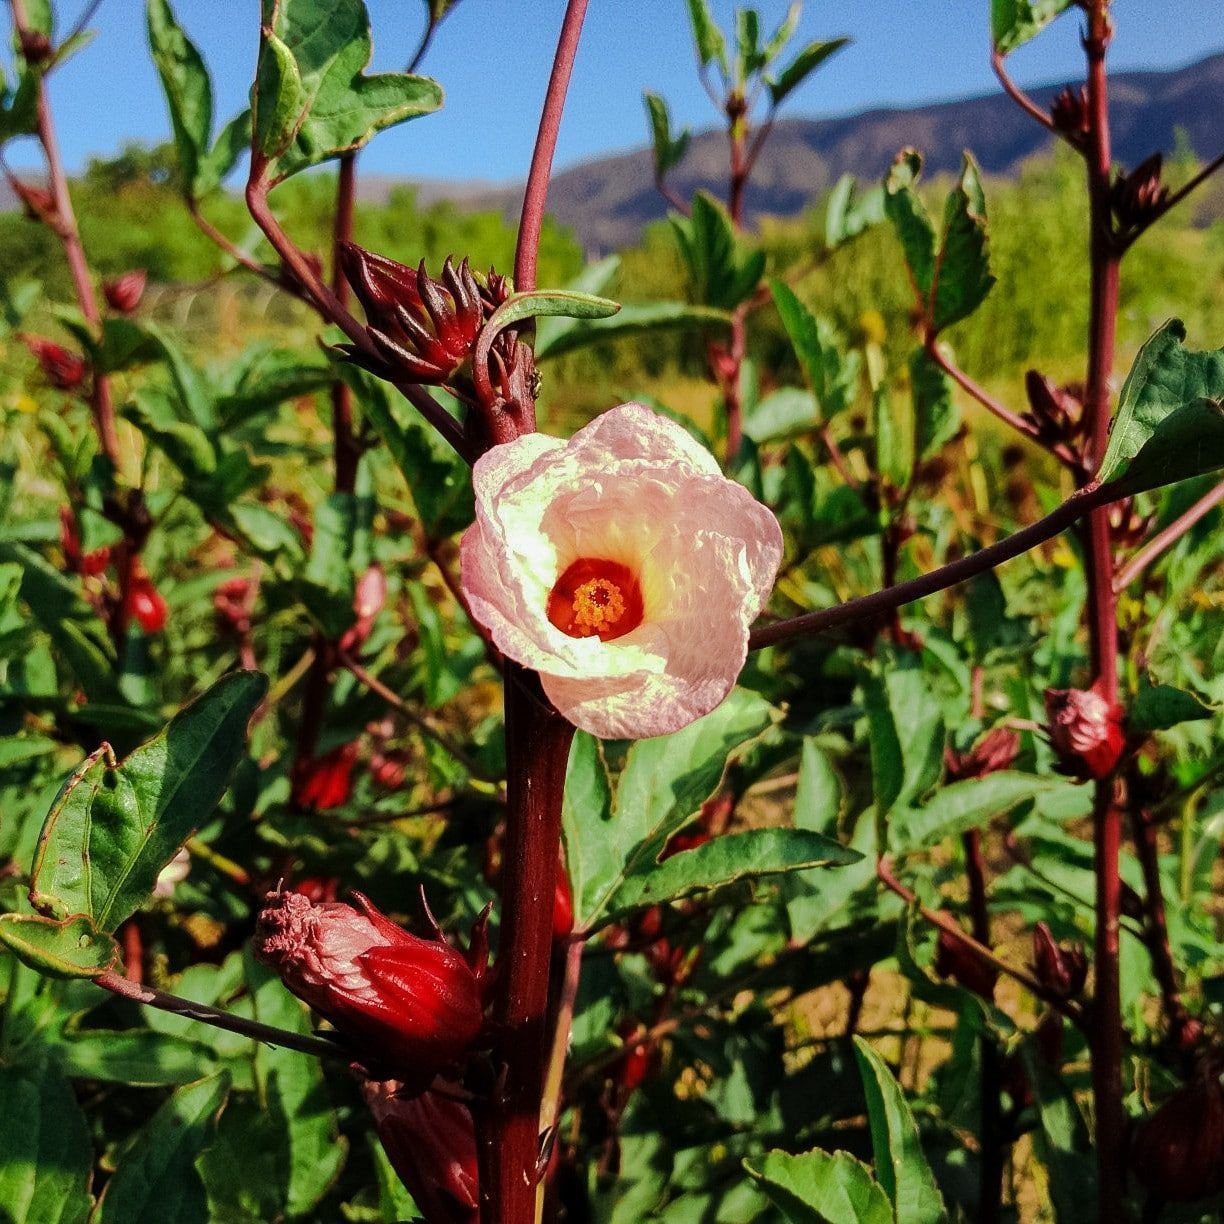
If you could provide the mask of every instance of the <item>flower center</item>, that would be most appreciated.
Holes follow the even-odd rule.
[[[642,597],[636,576],[624,564],[604,559],[582,558],[572,563],[558,579],[548,597],[547,614],[551,623],[569,636],[581,638],[597,636],[604,641],[623,636],[641,624],[643,617]]]

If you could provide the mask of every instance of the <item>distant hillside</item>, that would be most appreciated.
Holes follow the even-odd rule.
[[[963,149],[971,149],[987,173],[1012,174],[1023,160],[1049,145],[1052,138],[999,91],[986,96],[909,109],[880,109],[844,118],[779,120],[758,162],[747,197],[749,215],[794,216],[848,170],[869,181],[882,175],[899,148],[909,144],[923,151],[929,173],[957,170]],[[1224,146],[1224,52],[1174,71],[1121,73],[1111,79],[1111,92],[1115,159],[1132,166],[1154,151],[1171,151],[1176,128],[1184,129],[1198,154],[1211,157]],[[574,229],[589,252],[604,252],[634,242],[646,222],[665,216],[666,206],[653,187],[649,150],[593,160],[557,174],[548,196],[550,212]],[[670,179],[683,197],[702,187],[725,191],[726,146],[723,134],[711,130],[694,136],[685,160]],[[499,207],[512,216],[520,204],[518,188],[465,197],[464,206]],[[1039,105],[1047,105],[1062,85],[1031,91]]]

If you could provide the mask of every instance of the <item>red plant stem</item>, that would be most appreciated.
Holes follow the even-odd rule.
[[[361,449],[353,433],[352,397],[350,387],[338,378],[332,386],[335,486],[337,493],[350,493],[354,492]],[[333,236],[332,290],[338,303],[347,310],[349,287],[342,271],[339,256],[342,243],[352,242],[354,229],[355,182],[356,153],[350,152],[340,158]]]
[[[113,972],[108,972],[92,979],[96,985],[118,996],[174,1014],[182,1016],[271,1045],[294,1050],[317,1057],[352,1061],[352,1054],[339,1044],[316,1037],[286,1031],[142,985]]]
[[[1212,175],[1224,164],[1224,154],[1220,154],[1206,165],[1181,187],[1169,195],[1143,222],[1134,232],[1127,236],[1125,244],[1128,247],[1170,210],[1183,200]]]
[[[1007,72],[1004,63],[1004,56],[997,49],[993,49],[991,57],[992,68],[1008,96],[1035,121],[1051,132],[1057,132],[1050,114],[1042,109],[1022,90],[1016,85]]]
[[[1120,992],[1119,940],[1121,893],[1119,866],[1122,812],[1114,777],[1096,781],[1093,806],[1096,897],[1093,1024],[1090,1038],[1098,1175],[1098,1212],[1102,1220],[1124,1220],[1125,1121],[1122,1080],[1123,1037]],[[1088,138],[1085,150],[1090,212],[1091,291],[1089,353],[1085,395],[1088,470],[1097,471],[1106,449],[1111,417],[1110,382],[1114,363],[1118,301],[1120,253],[1114,241],[1109,196],[1112,162],[1106,54],[1111,35],[1107,0],[1093,0],[1084,44],[1088,63]],[[1099,508],[1088,517],[1086,539],[1089,632],[1093,667],[1104,698],[1112,704],[1118,697],[1118,635],[1111,534],[1107,509]]]
[[[553,159],[566,97],[588,0],[568,0],[547,89],[525,189],[515,254],[514,277],[516,291],[525,292],[535,289],[539,245]]]
[[[494,1004],[494,1021],[499,1035],[493,1056],[503,1069],[500,1099],[494,1101],[489,1122],[493,1137],[491,1177],[481,1179],[482,1219],[488,1224],[530,1224],[536,1217],[541,1105],[544,1087],[552,939],[552,914],[560,845],[561,808],[569,748],[575,729],[548,704],[533,673],[511,664],[505,675],[506,750],[508,766],[507,817],[501,888],[501,929],[497,962],[500,987]]]
[[[138,917],[134,916],[124,923],[120,929],[125,979],[139,986],[143,983],[144,971],[144,945]]]
[[[733,462],[740,449],[742,441],[742,425],[743,409],[741,385],[741,374],[746,348],[746,329],[743,308],[737,308],[733,315],[730,327],[729,350],[731,361],[731,372],[725,383],[726,429],[726,458],[728,463]]]
[[[921,576],[832,607],[775,622],[754,630],[749,639],[749,650],[760,649],[796,638],[826,631],[843,624],[881,615],[893,609],[956,585],[1016,557],[1059,534],[1097,507],[1105,506],[1124,496],[1115,485],[1090,483],[1079,490],[1048,516],[984,549]]]
[[[1224,481],[1196,502],[1137,551],[1119,571],[1113,583],[1115,594],[1121,594],[1137,577],[1214,508],[1224,502]]]
[[[980,1041],[981,1070],[979,1088],[980,1109],[979,1198],[976,1219],[982,1224],[995,1224],[1001,1217],[1006,1144],[1003,1128],[1002,1091],[1002,1064],[998,1047],[989,1033],[983,1031]],[[987,947],[992,944],[987,898],[986,871],[981,845],[981,831],[974,828],[963,835],[972,934],[977,942]]]
[[[1160,987],[1163,1007],[1171,1038],[1175,1046],[1181,1046],[1183,1037],[1191,1018],[1182,1000],[1171,949],[1160,876],[1156,824],[1148,810],[1138,809],[1132,815],[1133,836],[1144,879],[1146,919],[1145,941],[1148,948],[1154,974]]]

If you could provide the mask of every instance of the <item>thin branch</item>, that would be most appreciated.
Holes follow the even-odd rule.
[[[1048,451],[1073,470],[1079,470],[1082,466],[1079,458],[1063,443],[1051,444],[1042,438],[1035,424],[1011,410],[990,394],[950,360],[939,347],[934,333],[927,335],[924,347],[930,359],[965,392],[998,418]]]
[[[280,289],[287,291],[302,300],[307,300],[297,287],[284,279],[234,242],[214,225],[202,214],[198,201],[190,200],[187,206],[190,217],[202,233],[237,264]]]
[[[1077,1025],[1082,1027],[1084,1016],[1082,1009],[1076,1004],[1053,993],[1028,972],[1010,964],[996,955],[992,951],[966,932],[952,916],[919,904],[916,894],[897,879],[887,857],[881,857],[877,864],[877,876],[884,885],[908,904],[917,906],[922,917],[968,949],[999,972],[1019,983],[1032,994],[1060,1012]]]
[[[1185,184],[1165,198],[1134,232],[1125,239],[1124,249],[1128,247],[1165,215],[1224,165],[1224,152],[1205,166]]]
[[[118,996],[173,1014],[182,1016],[271,1045],[293,1050],[316,1057],[352,1061],[352,1055],[340,1045],[321,1038],[291,1032],[234,1015],[228,1012],[134,983],[113,972],[107,972],[93,979],[96,985]]]
[[[419,731],[435,741],[474,777],[482,781],[493,783],[501,781],[480,767],[450,736],[435,727],[427,720],[415,711],[392,690],[370,673],[343,650],[337,652],[337,660],[364,686],[388,703]]]
[[[1147,568],[1178,541],[1186,532],[1217,506],[1224,502],[1224,481],[1205,495],[1159,532],[1132,556],[1116,575],[1113,585],[1114,593],[1121,593]]]
[[[997,48],[992,48],[991,61],[992,68],[1008,96],[1026,113],[1042,126],[1052,133],[1060,135],[1050,115],[1039,107],[1022,89],[1016,85],[1007,72],[1004,63],[1004,58]]]
[[[102,0],[91,0],[67,35],[60,42],[61,47],[77,38],[91,22],[101,4]]]
[[[668,204],[679,213],[684,216],[689,216],[691,211],[689,206],[679,195],[671,185],[667,183],[663,175],[656,172],[654,179],[656,189]]]
[[[574,1010],[581,976],[581,964],[585,946],[583,940],[574,940],[566,949],[564,972],[544,1087],[540,1124],[541,1134],[555,1126],[560,1110],[565,1065],[569,1051]]]
[[[525,189],[515,255],[514,276],[516,291],[525,292],[536,288],[536,269],[541,231],[552,166],[564,105],[588,0],[568,0],[547,89]]]
[[[829,608],[778,621],[755,630],[750,636],[749,650],[759,649],[796,638],[822,632],[843,624],[878,616],[906,604],[954,586],[1016,557],[1061,533],[1091,511],[1108,505],[1127,495],[1113,483],[1102,485],[1095,482],[1080,489],[1048,516],[984,549],[921,576]]]

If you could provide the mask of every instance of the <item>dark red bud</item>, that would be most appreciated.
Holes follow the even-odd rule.
[[[31,65],[40,65],[46,63],[51,57],[53,53],[53,48],[50,40],[46,34],[40,31],[32,30],[21,30],[18,36],[18,44],[23,58]]]
[[[961,940],[944,931],[940,931],[937,942],[935,969],[940,976],[951,979],[989,1002],[993,1000],[998,971]]]
[[[103,290],[106,301],[112,309],[125,314],[133,312],[139,305],[146,287],[147,273],[142,268],[125,273],[120,276],[103,282]]]
[[[155,634],[164,630],[168,617],[168,608],[165,600],[149,577],[140,570],[134,577],[129,587],[126,604],[128,616],[136,620],[146,634]]]
[[[381,786],[388,790],[396,790],[403,785],[406,777],[407,768],[404,760],[398,757],[389,757],[381,753],[375,753],[370,760],[370,771],[375,781]]]
[[[80,568],[82,558],[81,551],[81,542],[75,514],[70,506],[64,505],[59,510],[61,546],[68,568],[75,570]]]
[[[111,550],[108,545],[83,555],[81,559],[81,569],[83,574],[88,577],[97,577],[104,573],[111,564]]]
[[[50,191],[9,175],[8,180],[11,188],[22,204],[24,214],[30,220],[47,223],[54,223],[58,217],[55,197]]]
[[[439,1070],[454,1063],[472,1046],[483,1026],[483,1004],[479,975],[466,958],[442,938],[421,939],[390,921],[361,894],[353,894],[358,907],[340,903],[315,904],[295,892],[270,893],[258,920],[254,945],[256,955],[278,971],[287,987],[352,1039],[357,1057],[388,1068],[415,1083],[427,1083]]]
[[[1169,194],[1169,190],[1162,182],[1162,156],[1158,153],[1148,158],[1128,174],[1119,171],[1110,189],[1110,205],[1119,227],[1124,231],[1142,228],[1158,216]]]
[[[479,1217],[478,1166],[474,1122],[470,1111],[458,1097],[459,1088],[439,1080],[431,1089],[417,1095],[400,1082],[366,1080],[361,1089],[371,1111],[379,1138],[390,1162],[429,1224],[475,1224]]]
[[[1153,1113],[1139,1122],[1134,1130],[1131,1154],[1131,1167],[1139,1181],[1158,1199],[1170,1202],[1193,1202],[1213,1196],[1224,1190],[1224,1089],[1214,1068],[1202,1068],[1193,1081],[1180,1088]]]
[[[251,611],[250,604],[253,588],[252,579],[245,577],[235,577],[223,581],[214,589],[213,596],[214,613],[222,626],[239,637],[246,635],[251,630]]]
[[[1089,133],[1089,103],[1086,87],[1080,86],[1077,90],[1066,86],[1054,99],[1050,108],[1051,119],[1057,131],[1072,138],[1074,143]]]
[[[359,744],[355,741],[338,747],[321,757],[304,760],[296,767],[293,782],[293,801],[295,806],[320,811],[332,810],[345,804],[350,798],[352,786],[352,774],[358,751]]]
[[[1088,690],[1046,690],[1045,701],[1048,722],[1045,729],[1063,771],[1082,780],[1104,778],[1110,775],[1119,761],[1125,745],[1122,708],[1116,704],[1110,704],[1095,686]]]
[[[1010,728],[996,727],[977,740],[969,751],[960,753],[950,747],[945,750],[945,764],[950,781],[981,778],[991,773],[1009,769],[1014,763],[1020,747],[1020,736]]]
[[[638,1089],[651,1073],[654,1060],[653,1051],[645,1042],[634,1045],[629,1049],[621,1063],[618,1077],[620,1088],[626,1097]]]
[[[1027,416],[1037,428],[1038,437],[1046,442],[1073,443],[1081,434],[1086,420],[1081,389],[1073,385],[1059,386],[1036,370],[1028,370],[1025,377],[1025,384],[1030,406]]]
[[[89,367],[84,358],[43,337],[27,336],[26,346],[38,362],[45,377],[57,389],[69,391],[79,388],[84,381]]]
[[[1088,964],[1083,949],[1077,946],[1063,946],[1056,942],[1048,925],[1040,921],[1034,929],[1034,970],[1038,979],[1047,990],[1060,999],[1070,999],[1080,996],[1087,978]]]

